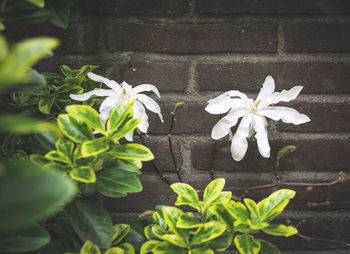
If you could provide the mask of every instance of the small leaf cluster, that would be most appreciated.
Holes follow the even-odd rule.
[[[280,253],[278,248],[265,240],[255,239],[253,235],[261,231],[269,235],[289,237],[297,233],[297,229],[291,226],[287,226],[280,224],[271,224],[271,221],[283,211],[290,199],[294,197],[295,192],[287,189],[280,189],[258,203],[255,203],[252,199],[245,198],[244,203],[231,200],[232,192],[222,191],[226,182],[223,178],[212,181],[206,188],[203,195],[203,200],[199,200],[198,194],[190,185],[183,183],[176,183],[170,186],[178,196],[175,205],[178,206],[187,205],[197,210],[200,216],[197,216],[191,212],[185,212],[178,208],[167,206],[157,206],[153,216],[154,223],[144,228],[144,233],[148,240],[142,245],[141,254],[152,253],[156,254],[175,253],[186,253],[190,254],[209,253],[215,253],[223,251],[233,245],[243,254],[253,254]]]
[[[134,119],[132,107],[135,102],[130,100],[117,105],[112,111],[105,127],[97,111],[90,106],[84,105],[71,105],[66,107],[67,114],[60,114],[57,119],[58,126],[64,135],[55,142],[55,149],[50,151],[44,155],[36,154],[30,155],[31,161],[39,165],[43,165],[56,168],[68,175],[74,180],[81,183],[93,183],[93,187],[100,193],[109,197],[123,197],[128,193],[142,191],[142,186],[137,176],[141,173],[142,161],[146,161],[154,159],[153,155],[149,149],[142,145],[129,143],[125,144],[121,144],[119,140],[137,127],[142,119]],[[95,138],[94,132],[98,132],[100,137]]]
[[[35,106],[40,112],[52,118],[63,111],[63,108],[71,103],[70,94],[80,94],[85,91],[89,91],[102,86],[102,84],[94,82],[87,78],[87,74],[97,68],[97,66],[91,65],[86,65],[79,69],[74,70],[63,64],[60,68],[63,75],[63,77],[55,73],[43,73],[41,74],[44,78],[40,87],[36,87],[29,91],[14,93],[12,97],[18,107],[27,109]],[[94,102],[94,99],[92,99],[85,103],[93,106]]]
[[[78,10],[76,6],[72,0],[62,0],[58,1],[54,0],[11,0],[3,3],[0,10],[0,14],[2,18],[0,21],[0,31],[5,30],[5,26],[4,23],[36,23],[49,22],[54,25],[63,28],[67,28],[70,23],[78,20],[80,16]]]

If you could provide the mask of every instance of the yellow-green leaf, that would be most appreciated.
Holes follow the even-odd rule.
[[[109,148],[109,146],[105,140],[104,140],[98,139],[100,140],[94,140],[85,142],[82,144],[81,151],[83,157],[88,157],[97,155],[102,153],[108,150]]]
[[[146,254],[151,252],[155,246],[159,244],[160,242],[161,241],[151,240],[146,242],[142,245],[142,246],[140,250],[140,254]]]
[[[56,142],[56,149],[60,152],[66,155],[67,157],[71,158],[73,154],[74,145],[75,144],[71,141],[67,139],[61,138]]]
[[[67,137],[76,142],[80,143],[94,139],[94,136],[92,131],[90,127],[80,120],[72,117],[67,114],[60,114],[58,117],[57,121],[59,126],[61,130]]]
[[[145,161],[153,160],[155,158],[154,157],[151,151],[146,147],[142,145],[138,144],[124,144],[115,147],[110,151],[109,152],[112,156],[117,158],[120,159],[129,159]]]
[[[259,240],[259,241],[261,245],[260,251],[259,254],[281,254],[281,253],[278,248],[274,245],[264,240]]]
[[[225,184],[225,180],[224,178],[220,178],[214,180],[208,184],[204,191],[203,198],[204,206],[208,207],[212,201],[213,201],[217,198],[218,198]]]
[[[128,167],[139,169],[143,168],[142,167],[142,163],[141,160],[124,159],[118,159],[118,163],[119,162],[124,165]]]
[[[92,128],[101,132],[103,132],[105,128],[104,127],[101,119],[97,111],[90,106],[84,105],[71,105],[66,107],[66,110],[70,116],[81,120],[85,123]]]
[[[133,246],[134,245],[129,244],[131,243],[125,242],[123,243],[118,246],[119,248],[124,250],[124,254],[135,254],[135,250]]]
[[[57,162],[61,162],[67,164],[71,163],[70,162],[70,158],[68,157],[64,154],[58,151],[52,151],[48,153],[45,155],[45,159],[46,158],[53,161]]]
[[[155,254],[184,254],[188,251],[187,250],[172,244],[165,241],[158,244],[154,247],[153,246],[152,252]]]
[[[53,97],[46,97],[42,99],[41,99],[38,104],[38,107],[41,112],[48,115],[48,113],[49,115],[53,104],[55,100],[55,98]]]
[[[186,244],[181,237],[175,234],[164,234],[160,236],[160,240],[161,239],[177,246],[185,248],[186,246]]]
[[[229,202],[224,204],[227,208],[231,215],[237,220],[244,222],[250,219],[250,215],[245,205],[240,202],[229,201]]]
[[[197,228],[202,224],[194,218],[194,216],[190,216],[187,214],[184,214],[180,215],[177,221],[176,226],[179,228]]]
[[[216,238],[223,234],[226,229],[226,225],[220,222],[216,221],[211,221],[201,225],[200,226],[195,233],[192,239],[191,245],[194,246],[207,242]]]
[[[92,241],[87,240],[84,244],[80,251],[80,254],[101,254],[99,247],[91,242]]]
[[[117,224],[113,226],[114,233],[113,238],[112,246],[116,245],[122,241],[124,237],[128,234],[130,230],[130,226],[126,224]]]
[[[45,0],[26,0],[29,2],[37,6],[38,7],[43,8],[45,5]]]
[[[255,240],[253,236],[246,234],[242,234],[244,235],[239,235],[235,237],[234,242],[237,248],[241,254],[258,254],[260,250],[261,246],[260,242],[256,240]]]
[[[276,167],[279,168],[280,164],[280,159],[285,156],[295,151],[296,149],[296,147],[292,145],[293,146],[287,146],[278,151],[276,162]]]
[[[198,196],[196,192],[190,185],[183,183],[175,183],[170,186],[173,191],[178,195],[175,205],[179,206],[183,205],[187,205],[192,207],[200,211],[201,207]]]
[[[103,253],[105,254],[125,254],[125,251],[122,249],[118,247],[112,247],[114,248],[110,248]]]
[[[94,171],[91,167],[85,166],[81,166],[83,167],[74,168],[70,171],[70,175],[72,179],[80,182],[89,183],[94,183],[96,180],[96,176]]]
[[[252,219],[258,219],[259,217],[259,211],[256,203],[252,199],[246,198],[245,197],[244,201],[246,205],[250,211],[252,215]]]
[[[168,206],[164,206],[161,210],[166,224],[167,224],[171,232],[176,234],[180,236],[185,242],[187,242],[189,237],[189,231],[186,229],[181,229],[176,227],[177,222],[180,216],[184,214],[185,213],[181,210],[177,208]]]
[[[225,223],[230,232],[233,232],[234,223],[235,219],[232,215],[224,205],[225,204],[215,204],[209,208],[209,211],[217,217],[221,221]]]
[[[38,154],[31,154],[29,157],[30,161],[39,166],[42,166],[48,163],[50,163],[50,160],[45,157],[45,156]]]
[[[109,118],[107,122],[107,132],[111,133],[112,132],[116,131],[118,128],[124,121],[127,117],[129,118],[133,118],[133,112],[132,108],[135,101],[133,100],[129,100],[119,104],[112,110]]]
[[[294,235],[298,233],[298,230],[292,226],[286,226],[282,224],[272,224],[274,225],[269,225],[261,230],[268,234],[278,236],[283,236],[288,237]]]
[[[198,248],[194,249],[191,249],[189,252],[189,254],[214,254],[216,253],[212,250],[208,248]]]

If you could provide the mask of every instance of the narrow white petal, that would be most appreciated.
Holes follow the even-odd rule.
[[[147,133],[149,125],[148,121],[148,117],[146,113],[146,111],[143,105],[139,101],[135,101],[135,103],[133,107],[134,113],[134,118],[140,118],[143,120],[139,123],[138,128],[139,130],[144,133]]]
[[[133,87],[124,81],[121,83],[121,87],[127,91],[128,91]]]
[[[110,108],[105,110],[104,110],[100,112],[100,117],[104,126],[105,126],[106,123],[110,115],[112,108]]]
[[[276,121],[282,120],[282,122],[287,123],[291,123],[295,125],[297,125],[305,123],[310,121],[310,118],[304,114],[299,113],[298,111],[289,107],[275,106],[270,106],[256,112],[260,115],[265,116],[272,119]]]
[[[267,127],[267,121],[265,117],[258,115],[253,115],[253,119],[255,124],[255,129],[256,133],[255,137],[257,141],[258,149],[260,153],[263,157],[268,158],[270,157],[270,148],[268,140]]]
[[[79,95],[75,94],[70,94],[70,98],[74,100],[80,101],[84,101],[88,100],[91,97],[95,95],[96,96],[102,97],[107,96],[115,95],[116,94],[112,91],[114,90],[104,89],[97,89],[97,88],[93,90]]]
[[[236,109],[245,107],[246,105],[242,99],[233,99],[228,96],[223,96],[223,97],[216,99],[218,100],[213,100],[209,102],[205,109],[208,113],[213,114],[223,114],[227,112],[231,109]]]
[[[248,146],[247,138],[249,134],[249,129],[252,119],[251,115],[249,114],[248,114],[243,117],[237,130],[232,140],[231,147],[231,151],[233,159],[237,161],[241,161],[245,155],[247,150]]]
[[[98,75],[91,72],[89,72],[88,75],[89,78],[94,81],[103,83],[114,91],[118,94],[120,94],[122,91],[121,86],[116,82],[103,77]]]
[[[256,101],[263,100],[268,97],[271,96],[275,89],[275,83],[272,77],[271,76],[267,76],[265,79],[265,80],[260,91],[256,100]]]
[[[239,118],[247,114],[247,110],[245,109],[238,109],[232,111],[224,117],[223,118],[219,120],[213,128],[211,134],[212,138],[217,140],[229,134],[231,127],[235,126],[237,123]]]
[[[284,90],[280,92],[274,92],[271,96],[266,98],[267,99],[262,100],[258,107],[259,109],[263,109],[263,108],[272,104],[276,104],[280,102],[288,102],[295,99],[299,94],[303,88],[302,86],[296,86],[288,90]]]
[[[158,90],[154,85],[148,84],[142,84],[140,85],[139,85],[133,88],[133,90],[135,94],[142,92],[146,92],[151,91],[155,93],[159,98],[160,96],[160,94]]]
[[[142,94],[138,94],[134,97],[144,104],[147,109],[155,113],[157,113],[163,123],[163,118],[161,112],[161,110],[158,104],[153,99],[148,96]]]
[[[249,98],[243,93],[237,90],[231,90],[227,92],[226,93],[231,97],[238,97],[242,99],[243,100],[248,100]]]
[[[106,110],[110,110],[114,108],[119,102],[120,104],[120,98],[116,96],[110,96],[106,98],[101,104],[99,110],[101,112]]]
[[[130,142],[133,142],[133,135],[134,131],[131,131],[131,132],[125,135],[124,138]]]

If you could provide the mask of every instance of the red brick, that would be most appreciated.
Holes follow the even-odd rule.
[[[185,90],[187,85],[189,72],[188,69],[189,65],[188,62],[168,61],[158,61],[148,60],[146,61],[133,61],[122,64],[123,63],[114,64],[109,71],[111,74],[110,78],[119,82],[125,81],[130,84],[134,86],[141,84],[153,84],[159,89],[160,93],[165,92],[170,92],[183,93]]]
[[[218,0],[214,1],[210,0],[198,0],[196,4],[197,9],[200,13],[229,14],[350,14],[350,6],[349,1],[345,0],[286,0],[282,1],[278,0],[246,0],[242,1],[238,0]]]
[[[279,130],[283,131],[302,132],[321,133],[326,132],[350,132],[350,119],[346,116],[350,116],[350,103],[323,103],[293,102],[288,104],[288,106],[293,108],[304,114],[308,115],[311,119],[311,122],[295,126],[296,125],[290,124],[285,124],[281,122],[278,122],[278,126]]]
[[[314,24],[306,24],[299,23],[295,24],[288,24],[283,26],[283,31],[285,39],[285,50],[288,52],[333,52],[335,53],[350,52],[350,24],[348,23]]]
[[[245,24],[241,25],[233,24],[146,24],[120,23],[110,19],[106,34],[106,42],[108,51],[133,51],[150,52],[173,53],[212,53],[235,52],[275,52],[277,43],[276,33],[278,26],[270,24]]]
[[[350,93],[350,87],[348,83],[350,79],[350,64],[346,63],[303,62],[280,62],[276,63],[270,62],[257,62],[253,63],[249,62],[225,63],[209,62],[211,63],[198,63],[198,83],[200,91],[224,91],[233,89],[248,92],[259,92],[262,84],[267,75],[272,75],[276,83],[276,90],[280,91],[284,89],[289,89],[294,86],[298,85],[305,86],[301,93]]]
[[[98,34],[97,21],[91,18],[89,22],[83,22],[71,24],[67,29],[62,29],[50,24],[44,24],[14,25],[8,26],[6,30],[6,34],[11,38],[18,40],[24,39],[29,37],[42,36],[49,36],[54,37],[60,39],[61,45],[54,52],[59,55],[70,54],[90,54],[96,52],[97,48],[97,38]]]
[[[187,12],[189,9],[189,0],[175,0],[177,1],[169,0],[120,0],[116,1],[104,0],[99,0],[98,4],[93,0],[79,0],[78,5],[81,12],[86,15],[91,14],[108,14],[131,15],[139,15],[146,16],[144,15],[175,14],[181,14]]]
[[[349,151],[350,147],[349,138],[314,139],[310,139],[306,138],[274,140],[270,140],[271,154],[274,158],[279,150],[288,145],[294,145],[297,147],[296,151],[286,157],[281,159],[280,166],[280,170],[304,172],[309,170],[318,171],[343,171],[350,170],[350,158],[345,151]],[[228,141],[222,141],[218,144],[216,153],[214,166],[215,170],[232,171],[230,172],[241,171],[253,171],[260,172],[267,171],[271,172],[274,166],[275,160],[265,159],[259,154],[255,140],[250,140],[247,153],[242,161],[237,162],[232,159],[230,148],[231,143]],[[205,170],[209,170],[213,141],[202,143],[198,142],[193,144],[192,149],[192,164],[196,169]]]

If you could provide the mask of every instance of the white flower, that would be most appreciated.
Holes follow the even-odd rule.
[[[134,87],[134,88],[125,82],[119,84],[116,82],[90,72],[88,75],[89,78],[94,81],[103,83],[111,89],[95,89],[89,92],[80,95],[72,94],[69,96],[74,100],[83,101],[87,100],[92,96],[106,97],[101,104],[99,109],[101,120],[105,124],[110,115],[110,113],[115,106],[123,101],[135,99],[135,102],[133,107],[134,113],[134,118],[141,118],[142,120],[137,128],[143,133],[147,133],[149,125],[148,121],[148,117],[146,113],[145,107],[149,110],[153,112],[158,114],[163,123],[163,119],[159,105],[153,99],[148,96],[140,93],[142,92],[149,91],[154,92],[160,98],[159,90],[154,86],[149,84],[144,84]],[[133,131],[124,137],[129,141],[133,141]]]
[[[281,92],[274,92],[275,88],[274,80],[271,76],[267,76],[261,89],[255,101],[249,98],[244,94],[236,90],[229,91],[211,100],[209,100],[205,110],[212,114],[223,114],[227,112],[229,113],[217,122],[217,124],[213,127],[211,135],[213,139],[219,139],[231,133],[231,127],[235,126],[241,117],[243,117],[232,139],[231,148],[232,158],[237,161],[242,160],[246,153],[248,145],[247,139],[255,133],[255,137],[257,141],[258,149],[261,155],[266,158],[270,157],[270,148],[268,140],[267,127],[267,121],[266,117],[276,121],[281,120],[285,123],[292,123],[297,125],[311,121],[309,117],[289,107],[277,106],[270,106],[279,102],[288,102],[295,99],[303,88],[302,86],[296,86],[289,90],[284,90]]]

